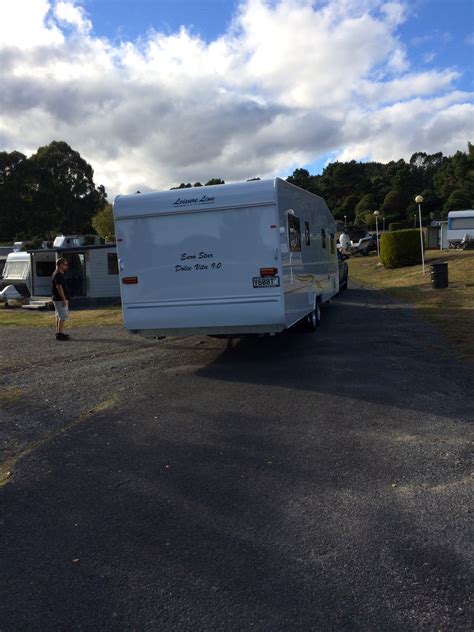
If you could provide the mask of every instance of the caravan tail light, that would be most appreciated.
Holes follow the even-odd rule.
[[[260,276],[263,277],[270,277],[277,276],[278,272],[277,268],[272,267],[270,268],[261,268],[260,271]]]
[[[137,284],[138,282],[138,278],[136,277],[124,277],[122,281],[124,285],[125,284]]]

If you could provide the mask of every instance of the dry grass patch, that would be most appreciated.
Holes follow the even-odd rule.
[[[71,310],[70,314],[70,318],[67,323],[67,328],[72,329],[80,327],[90,327],[108,325],[122,325],[122,314],[120,305],[102,308],[78,310]],[[24,310],[20,308],[16,309],[0,309],[0,326],[35,327],[54,327],[54,311],[38,311]]]
[[[467,359],[474,360],[474,251],[450,250],[452,251],[426,251],[425,256],[425,275],[423,275],[421,265],[395,269],[385,269],[379,262],[379,257],[352,257],[349,263],[350,267],[349,278],[363,284],[385,290],[393,296],[414,304],[421,316],[440,329],[461,355]],[[429,264],[439,262],[448,262],[449,288],[438,290],[432,289]]]

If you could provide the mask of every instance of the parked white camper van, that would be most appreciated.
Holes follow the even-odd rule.
[[[78,305],[89,305],[105,303],[118,299],[120,294],[118,274],[117,254],[115,244],[100,244],[99,236],[61,235],[55,238],[52,247],[10,253],[7,257],[3,277],[0,282],[0,289],[12,284],[23,297],[31,299],[30,302],[37,303],[37,298],[44,304],[46,299],[51,295],[51,276],[55,269],[57,259],[62,256],[68,260],[69,266],[65,276],[72,302]]]
[[[452,211],[448,213],[448,224],[447,235],[449,246],[454,247],[458,246],[461,242],[466,234],[470,236],[471,240],[474,241],[474,210],[464,210],[460,211]]]
[[[339,287],[334,220],[323,199],[278,178],[271,180],[173,190],[164,192],[117,196],[114,206],[124,322],[129,331],[148,337],[171,335],[277,333],[303,319],[312,331],[320,322],[320,304],[337,294]]]

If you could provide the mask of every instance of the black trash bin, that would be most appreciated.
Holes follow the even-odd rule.
[[[448,287],[448,262],[442,263],[436,263],[430,265],[431,273],[431,284],[433,289],[440,289]]]

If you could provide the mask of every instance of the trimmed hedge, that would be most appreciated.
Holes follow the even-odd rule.
[[[422,260],[421,253],[420,234],[418,229],[407,229],[396,231],[383,233],[380,242],[380,258],[385,268],[396,268],[420,264]]]

